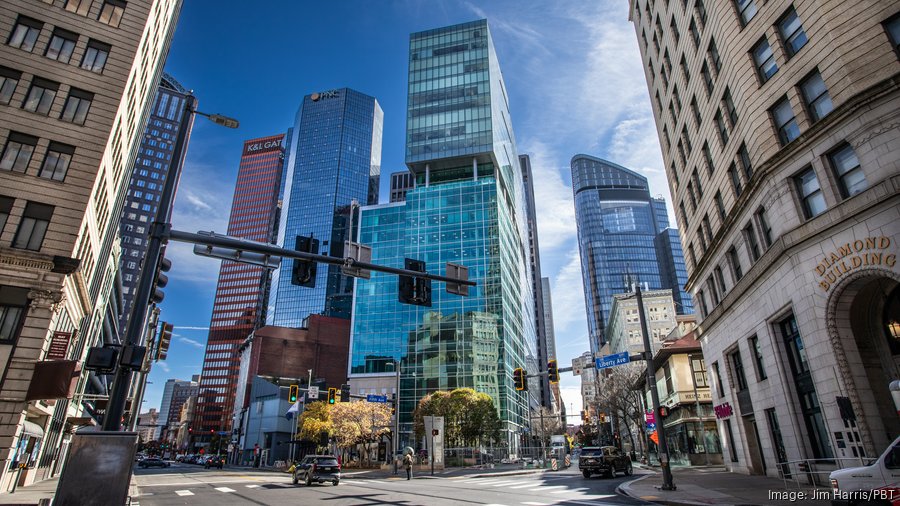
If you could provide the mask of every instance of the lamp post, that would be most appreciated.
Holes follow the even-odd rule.
[[[183,167],[189,131],[192,123],[187,117],[182,119],[173,150],[173,164],[166,178],[160,198],[156,220],[150,228],[148,247],[141,268],[141,277],[137,286],[131,312],[129,316],[123,347],[134,347],[142,345],[142,336],[154,283],[156,268],[159,263],[165,235],[171,227],[171,218],[176,189]],[[106,431],[119,431],[133,372],[131,368],[120,364],[115,374],[114,381],[102,427]],[[237,120],[216,114],[203,113],[196,110],[196,99],[191,93],[185,97],[183,115],[199,114],[222,126],[229,128],[237,128],[239,124]]]
[[[396,359],[391,362],[395,370],[396,380],[396,388],[394,396],[394,403],[395,407],[394,412],[394,434],[392,438],[392,454],[391,458],[394,463],[394,474],[398,474],[397,452],[399,448],[399,407],[400,385],[400,376],[401,372],[400,361]]]

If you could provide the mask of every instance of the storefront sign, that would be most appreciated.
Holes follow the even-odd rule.
[[[715,406],[714,409],[717,418],[720,419],[730,418],[733,414],[733,410],[729,403],[726,402],[720,405]]]
[[[892,268],[896,265],[896,254],[887,251],[891,246],[891,238],[884,236],[862,238],[846,243],[825,256],[816,266],[815,271],[819,279],[819,286],[827,293],[835,283],[848,273],[865,266],[884,266]]]
[[[50,342],[49,349],[47,354],[44,360],[65,360],[66,358],[69,345],[72,333],[68,332],[54,332]]]

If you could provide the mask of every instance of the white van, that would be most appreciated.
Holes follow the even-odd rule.
[[[836,470],[829,475],[833,491],[832,506],[880,505],[891,506],[900,506],[900,437],[898,437],[878,459],[866,466]]]

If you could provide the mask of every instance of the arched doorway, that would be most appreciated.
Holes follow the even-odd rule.
[[[844,389],[851,402],[866,453],[870,457],[879,454],[900,432],[900,420],[889,389],[891,381],[900,379],[900,280],[895,272],[880,269],[854,273],[845,280],[833,293],[828,305],[828,326],[836,356],[844,381]]]

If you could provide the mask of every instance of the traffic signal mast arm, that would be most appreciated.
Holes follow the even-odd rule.
[[[632,362],[643,360],[646,360],[645,353],[630,355],[629,360]],[[545,370],[539,372],[526,374],[525,376],[526,378],[547,376],[549,372]],[[571,367],[558,367],[557,371],[560,373],[567,372],[572,372],[575,368]],[[596,364],[593,362],[588,364],[581,369],[587,369],[596,368]]]
[[[289,258],[362,269],[446,282],[469,286],[477,286],[476,281],[467,280],[432,274],[427,272],[396,268],[358,261],[350,257],[340,258],[283,248],[269,244],[217,235],[208,235],[168,229],[164,234],[166,240],[229,248],[241,251],[250,252],[276,257]]]

